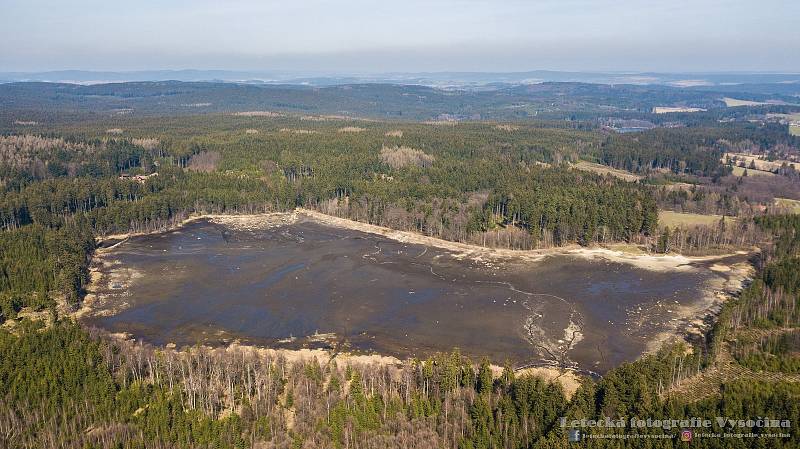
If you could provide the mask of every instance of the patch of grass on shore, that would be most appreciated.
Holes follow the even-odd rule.
[[[659,213],[659,224],[663,226],[675,227],[686,226],[699,226],[697,225],[714,226],[719,222],[722,217],[721,215],[707,214],[684,213],[672,211],[661,210]],[[737,219],[733,217],[725,217],[726,221],[734,221]]]
[[[725,103],[727,107],[753,106],[764,105],[769,103],[747,100],[743,100],[726,97],[722,99]]]
[[[644,255],[648,253],[638,245],[627,243],[611,243],[603,246],[613,251],[618,251],[628,255]]]
[[[785,198],[775,198],[775,202],[776,206],[777,206],[789,209],[792,213],[796,213],[796,214],[800,213],[800,200],[789,199]]]
[[[608,174],[626,181],[636,181],[642,178],[642,177],[633,173],[623,170],[616,169],[605,165],[584,161],[580,161],[573,165],[576,168],[580,170],[593,172],[600,174]]]
[[[753,169],[748,168],[748,169],[741,167],[737,166],[733,166],[732,174],[735,176],[743,176],[746,169],[748,177],[749,176],[777,176],[773,173],[768,171]]]

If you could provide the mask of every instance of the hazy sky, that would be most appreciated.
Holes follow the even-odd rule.
[[[80,1],[0,0],[0,71],[32,71],[62,69],[118,70],[176,69],[180,68],[360,72],[465,70],[474,71],[573,70],[702,71],[800,71],[800,2],[793,0],[724,1],[720,0],[371,0],[193,0],[84,0]]]

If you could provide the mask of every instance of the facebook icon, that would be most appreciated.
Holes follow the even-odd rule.
[[[571,442],[578,442],[581,440],[582,434],[581,436],[581,431],[578,429],[570,429],[568,432],[568,441]]]

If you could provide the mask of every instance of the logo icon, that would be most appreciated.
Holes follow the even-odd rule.
[[[582,435],[581,436],[581,431],[578,429],[570,429],[568,433],[568,441],[571,442],[577,442],[581,441]]]
[[[680,437],[682,442],[691,442],[692,440],[693,435],[691,430],[683,430],[681,431],[681,435]]]

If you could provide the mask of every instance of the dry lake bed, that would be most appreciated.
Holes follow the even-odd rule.
[[[460,348],[463,353],[500,362],[507,359],[516,364],[557,362],[600,373],[642,354],[653,342],[680,331],[708,311],[716,290],[729,281],[734,272],[710,267],[742,265],[745,255],[732,256],[711,262],[696,261],[680,269],[654,270],[614,261],[555,254],[535,261],[511,258],[481,259],[438,247],[401,242],[383,236],[325,224],[307,216],[265,225],[238,226],[231,220],[198,219],[170,232],[132,237],[100,252],[93,263],[98,275],[90,289],[85,322],[161,345],[227,344],[233,341],[279,348],[320,347],[345,347],[350,351],[375,352],[404,358]]]

